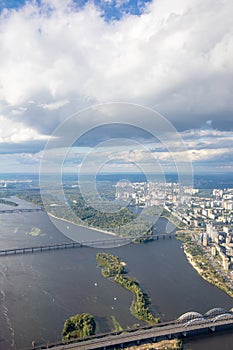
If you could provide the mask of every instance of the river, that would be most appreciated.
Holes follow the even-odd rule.
[[[130,327],[137,323],[144,324],[133,317],[128,311],[132,300],[132,294],[108,279],[102,277],[100,268],[97,266],[95,256],[98,251],[107,251],[117,255],[127,263],[126,268],[128,275],[136,278],[151,297],[151,309],[165,321],[175,319],[185,312],[193,310],[203,313],[214,307],[221,307],[229,309],[233,306],[232,299],[224,293],[202,279],[187,261],[184,254],[179,241],[174,239],[157,241],[146,244],[136,245],[132,244],[108,249],[87,247],[65,250],[14,256],[0,257],[0,350],[20,349],[30,347],[33,340],[38,344],[60,340],[64,321],[70,316],[77,313],[86,312],[93,314],[97,322],[97,332],[109,331],[113,325],[111,317],[115,317],[123,328]],[[47,215],[43,211],[34,213],[0,214],[0,249],[53,243],[70,242],[69,238],[63,235],[51,222]],[[212,337],[194,338],[185,341],[185,349],[201,350],[212,349],[232,349],[233,335],[229,334],[217,334]],[[107,236],[100,232],[86,229],[60,220],[60,225],[68,230],[70,236],[75,235],[76,239],[101,239]],[[161,217],[156,224],[157,232],[163,232],[168,220]],[[21,207],[34,206],[18,199]],[[33,228],[40,229],[40,234],[32,236]]]

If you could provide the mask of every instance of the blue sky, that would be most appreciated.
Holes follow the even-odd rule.
[[[103,0],[94,2],[74,1],[70,0],[12,1],[7,0],[0,2],[0,154],[1,168],[3,172],[27,171],[38,171],[44,147],[56,128],[73,114],[86,108],[103,103],[117,102],[134,104],[153,109],[163,115],[181,136],[186,148],[186,156],[190,158],[196,171],[232,172],[233,168],[232,150],[233,146],[233,29],[232,25],[233,7],[232,0],[157,0],[151,1]],[[127,170],[133,162],[138,166],[144,157],[150,163],[151,157],[142,152],[141,146],[145,145],[156,158],[161,167],[169,167],[169,159],[177,150],[172,134],[168,137],[169,151],[149,134],[134,132],[120,128],[109,127],[104,133],[99,131],[88,137],[78,148],[73,147],[68,164],[80,164],[84,155],[94,145],[115,137],[129,138],[139,143],[138,149],[134,143],[134,151],[129,147],[123,149],[116,146],[114,151],[119,150],[119,159],[115,160],[115,169]],[[117,113],[117,108],[109,107],[109,111],[97,116],[99,123],[111,123],[112,116]],[[90,114],[87,119],[81,113],[75,127],[87,129],[96,116]],[[134,124],[146,117],[141,113],[134,113]],[[103,147],[103,153],[109,160],[111,149]],[[56,148],[53,151],[54,160],[59,152]],[[63,137],[67,137],[65,130]]]
[[[94,4],[103,11],[103,16],[107,21],[112,20],[117,20],[121,19],[124,14],[129,14],[138,16],[144,12],[145,6],[152,0],[94,0]],[[26,0],[0,0],[0,9],[1,11],[6,8],[9,9],[18,9],[26,4]],[[86,0],[74,0],[73,2],[79,9],[83,8],[88,1]],[[37,6],[41,6],[41,0],[34,0],[39,5]]]

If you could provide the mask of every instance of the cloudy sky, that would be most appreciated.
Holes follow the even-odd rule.
[[[59,158],[65,147],[71,146],[66,161],[66,170],[71,171],[80,165],[86,153],[102,141],[102,147],[95,156],[101,153],[109,162],[109,170],[114,169],[125,171],[135,164],[139,167],[142,160],[148,162],[153,170],[152,155],[160,167],[167,166],[173,152],[180,155],[173,136],[167,136],[169,147],[147,133],[132,127],[145,118],[142,108],[150,108],[160,113],[177,132],[183,140],[187,158],[191,160],[195,171],[213,171],[224,172],[233,170],[233,25],[233,4],[232,0],[99,0],[95,1],[75,0],[42,0],[38,1],[0,0],[0,152],[1,172],[31,172],[38,171],[44,148],[51,135],[55,138],[57,127],[60,131],[59,137],[67,139],[70,131],[66,127],[66,121],[72,115],[93,106],[115,102],[138,105],[140,113],[135,113],[129,127],[111,125],[88,134],[78,144],[54,143],[49,151],[51,159]],[[75,128],[85,131],[92,127],[97,114],[92,109],[90,113],[78,113],[75,122]],[[99,125],[113,123],[110,111],[97,118]],[[110,145],[103,142],[112,138],[122,140]],[[109,110],[116,108],[117,104],[110,104]],[[94,162],[93,151],[88,162]],[[126,106],[125,119],[127,123],[128,111]],[[132,139],[132,144],[122,141]]]

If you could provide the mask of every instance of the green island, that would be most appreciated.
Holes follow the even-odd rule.
[[[62,340],[67,341],[79,338],[83,338],[92,335],[96,334],[95,333],[96,324],[93,316],[87,313],[81,313],[83,314],[78,314],[69,318],[65,321],[64,326],[62,333]]]
[[[142,218],[128,209],[128,208],[122,208],[115,204],[110,205],[108,201],[102,201],[102,209],[106,206],[107,210],[99,210],[95,209],[95,197],[92,201],[92,194],[90,190],[89,199],[93,204],[93,207],[87,204],[79,190],[66,189],[64,190],[68,205],[58,201],[59,193],[54,190],[46,199],[46,211],[50,214],[58,218],[66,220],[81,226],[99,229],[99,230],[114,233],[119,236],[139,236],[143,235],[147,236],[150,234],[151,224],[146,217]],[[14,193],[20,198],[42,207],[44,206],[39,190],[35,189],[31,190],[26,190],[22,192]],[[149,241],[147,237],[145,240],[141,239],[135,240],[135,243],[140,243]]]
[[[71,317],[65,321],[64,326],[62,333],[62,341],[67,342],[81,338],[84,338],[95,334],[96,324],[93,316],[87,313],[82,313]],[[155,343],[148,343],[136,346],[127,347],[126,350],[182,350],[183,346],[182,341],[178,339],[173,339],[171,340],[163,340]],[[123,329],[115,319],[112,315],[113,323],[116,323],[115,328],[116,332],[117,331],[123,332]],[[32,342],[33,346],[35,346],[35,342]]]
[[[102,275],[108,278],[113,277],[115,282],[119,284],[126,289],[130,291],[134,294],[134,299],[132,302],[130,309],[131,313],[137,318],[146,322],[150,324],[157,324],[161,321],[158,317],[154,317],[148,307],[150,303],[150,299],[148,295],[142,291],[137,281],[131,278],[124,276],[126,273],[124,268],[125,264],[124,262],[120,261],[119,257],[113,255],[108,253],[97,253],[96,258],[100,267],[102,267]]]
[[[183,249],[186,256],[188,260],[191,264],[202,277],[208,282],[227,293],[231,297],[233,297],[233,291],[228,283],[224,278],[212,265],[210,261],[203,251],[202,247],[192,240],[192,234],[188,232],[184,231],[178,231],[176,236],[179,240],[183,242]]]
[[[0,200],[0,204],[10,205],[11,206],[16,206],[14,207],[18,206],[18,204],[12,201],[4,199],[1,198]]]
[[[24,233],[27,235],[29,235],[33,237],[43,236],[46,234],[41,234],[41,232],[40,228],[36,227],[33,227],[31,231],[29,232]]]

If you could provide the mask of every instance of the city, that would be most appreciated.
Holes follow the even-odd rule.
[[[0,328],[0,350],[84,349],[121,350],[228,350],[233,348],[233,78],[233,0],[0,0]]]
[[[156,206],[161,206],[174,218],[195,235],[196,241],[200,242],[212,256],[216,258],[215,260],[221,263],[222,268],[226,271],[233,270],[233,231],[233,188],[219,189],[214,189],[208,193],[203,193],[198,189],[194,189],[190,187],[184,187],[180,188],[179,184],[175,183],[158,183],[154,182],[136,183],[123,182],[117,184],[116,189],[116,199],[123,202],[126,202],[133,206],[136,205],[145,208]],[[233,279],[233,274],[228,275]]]

